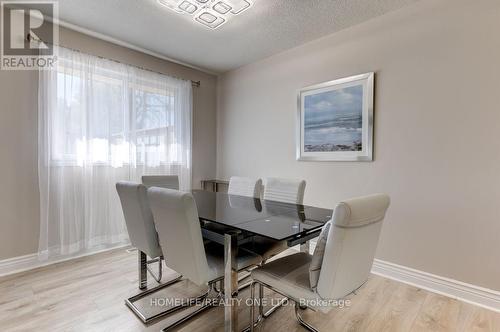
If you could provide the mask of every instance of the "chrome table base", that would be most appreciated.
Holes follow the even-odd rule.
[[[236,259],[238,250],[237,241],[237,232],[233,232],[231,233],[226,233],[224,239],[224,298],[225,302],[224,315],[225,319],[224,330],[226,332],[236,332],[238,324],[238,308],[233,303],[233,299],[238,293],[238,274],[237,261]]]

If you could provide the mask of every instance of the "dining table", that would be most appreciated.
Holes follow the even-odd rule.
[[[333,210],[306,205],[267,200],[243,196],[232,195],[221,192],[213,192],[198,190],[191,191],[195,200],[204,238],[224,245],[224,328],[226,332],[238,330],[238,311],[234,299],[238,293],[238,272],[236,264],[236,258],[239,246],[252,241],[257,236],[277,241],[286,241],[288,247],[306,244],[310,240],[318,237],[324,224],[331,219]],[[223,232],[215,232],[205,225],[212,223],[220,226]]]

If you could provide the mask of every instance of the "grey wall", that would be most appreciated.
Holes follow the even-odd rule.
[[[376,258],[493,289],[500,289],[500,108],[500,37],[500,2],[496,0],[458,1],[424,0],[414,5],[222,75],[218,87],[218,138],[217,172],[220,179],[238,175],[258,177],[275,176],[307,179],[305,203],[332,208],[341,199],[377,192],[387,192],[393,199],[386,219]],[[375,161],[370,163],[336,162],[299,162],[295,160],[296,93],[301,87],[369,71],[376,71],[375,116]]]
[[[0,71],[0,222],[0,260],[36,252],[38,248],[39,224],[39,202],[37,170],[37,99],[38,77],[37,72],[29,71]],[[102,56],[153,70],[185,79],[201,80],[201,86],[194,89],[193,160],[193,186],[198,187],[201,179],[214,178],[216,170],[216,77],[202,72],[103,41],[68,29],[60,29],[60,44],[67,47],[78,49],[91,54]]]

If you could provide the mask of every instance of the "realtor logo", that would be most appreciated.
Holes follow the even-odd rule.
[[[1,70],[29,70],[48,69],[53,68],[57,59],[54,46],[58,44],[59,33],[57,24],[51,23],[57,20],[58,12],[58,3],[55,1],[14,1],[0,1],[1,5],[1,33],[0,37],[1,45]]]

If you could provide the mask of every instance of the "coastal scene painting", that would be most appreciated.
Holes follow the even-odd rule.
[[[305,97],[304,114],[304,150],[308,152],[331,151],[362,151],[362,123],[363,85],[358,85],[337,90],[329,91],[311,95]]]
[[[299,95],[299,104],[298,119],[299,125],[298,132],[300,136],[297,149],[297,159],[302,160],[351,161],[372,161],[373,85],[373,72],[328,82],[302,89]]]

